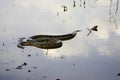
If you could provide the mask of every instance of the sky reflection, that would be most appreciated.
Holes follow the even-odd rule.
[[[86,8],[78,6],[80,1],[76,0],[76,6],[77,7],[73,8],[73,1],[67,1],[61,0],[53,1],[55,0],[50,1],[38,0],[1,0],[0,3],[0,59],[0,80],[57,80],[55,79],[65,80],[116,80],[120,79],[120,77],[116,75],[120,72],[120,53],[119,55],[120,49],[120,30],[115,30],[114,24],[112,25],[109,21],[109,17],[108,13],[109,9],[109,5],[108,1],[98,0],[98,2],[94,3],[91,1],[90,3],[86,3]],[[18,38],[25,37],[29,37],[34,35],[43,34],[65,34],[70,33],[77,29],[84,30],[78,33],[75,38],[69,41],[63,42],[63,46],[58,49],[49,50],[48,55],[45,56],[46,50],[33,47],[27,47],[23,50],[17,47]],[[90,28],[98,24],[98,32],[94,32],[87,36],[89,31],[85,28]],[[120,23],[120,15],[117,13],[116,19],[119,27]],[[63,11],[62,5],[68,5],[68,11],[64,12]],[[16,67],[22,65],[20,64],[27,63],[27,65],[23,66],[21,70],[16,69]],[[57,12],[60,14],[57,16]],[[10,71],[6,71],[7,68]],[[120,13],[120,10],[117,11]]]

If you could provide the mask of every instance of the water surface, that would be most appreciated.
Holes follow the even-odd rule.
[[[76,0],[76,7],[73,8],[73,1],[58,1],[60,0],[55,1],[33,0],[8,0],[4,1],[0,1],[0,57],[0,80],[75,80],[119,80],[120,78],[117,74],[120,73],[120,41],[119,43],[120,37],[120,29],[115,30],[115,25],[110,23],[108,13],[109,9],[109,5],[107,1],[102,0],[95,3],[91,2],[89,6],[87,1],[84,9],[84,6],[79,7],[80,2]],[[46,50],[34,47],[26,47],[25,49],[21,49],[17,47],[18,42],[18,38],[25,37],[29,37],[34,35],[43,34],[49,34],[53,35],[64,34],[70,33],[78,29],[82,30],[82,32],[79,32],[74,39],[67,41],[63,42],[63,46],[58,49],[49,50],[48,55],[45,56]],[[87,37],[88,31],[86,28],[90,28],[98,24],[98,32],[93,32]],[[120,19],[120,15],[117,14],[116,19],[119,27]],[[68,9],[65,13],[63,10],[62,5],[67,5]]]

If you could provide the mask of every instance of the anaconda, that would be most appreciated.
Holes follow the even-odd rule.
[[[82,30],[77,30],[73,32],[68,34],[62,35],[37,35],[29,37],[26,41],[23,40],[27,38],[22,38],[19,40],[19,44],[17,46],[20,48],[25,48],[22,46],[33,46],[44,49],[53,49],[62,47],[62,41],[70,40],[71,39],[75,37],[77,33],[78,32]]]

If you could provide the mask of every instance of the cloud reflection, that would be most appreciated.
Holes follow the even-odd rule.
[[[108,8],[109,7],[105,8],[104,7],[108,6],[107,1],[101,0],[99,0],[100,4],[100,5],[94,8],[92,7],[87,7],[86,5],[86,9],[76,6],[78,5],[77,3],[75,8],[71,7],[73,1],[64,1],[56,0],[58,1],[50,0],[52,1],[36,0],[1,0],[0,3],[0,59],[0,79],[3,80],[22,80],[26,79],[31,80],[45,80],[43,79],[50,80],[60,79],[63,80],[99,80],[117,80],[120,78],[115,74],[120,73],[120,67],[119,63],[120,59],[120,53],[119,55],[120,50],[120,46],[119,42],[120,38],[120,33],[119,29],[115,30],[113,26],[108,22]],[[83,32],[79,33],[76,37],[68,42],[64,42],[64,43],[62,48],[50,50],[47,56],[44,54],[46,50],[33,47],[26,47],[24,50],[17,48],[18,38],[23,37],[29,37],[33,35],[44,34],[65,34],[73,31],[79,29],[83,30]],[[95,32],[91,33],[91,35],[87,37],[88,30],[85,28],[90,28],[94,26],[94,25],[98,25],[98,32]],[[16,70],[15,68],[21,64],[25,63],[26,61],[27,65],[28,66],[24,66],[22,70]],[[64,12],[61,6],[63,4],[68,6],[68,11]],[[116,17],[118,24],[120,23],[119,14],[116,15],[119,17]],[[56,12],[59,12],[59,16],[57,16]],[[6,71],[4,70],[8,69],[11,71]],[[28,70],[32,70],[29,73]],[[3,43],[5,44],[3,47]],[[33,68],[37,67],[37,69]],[[118,13],[120,12],[119,10]]]

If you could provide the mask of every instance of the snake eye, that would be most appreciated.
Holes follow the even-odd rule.
[[[26,42],[27,40],[28,39],[23,39],[23,42]]]
[[[17,41],[22,42],[26,42],[28,40],[24,37],[22,38],[18,38],[19,40]]]

